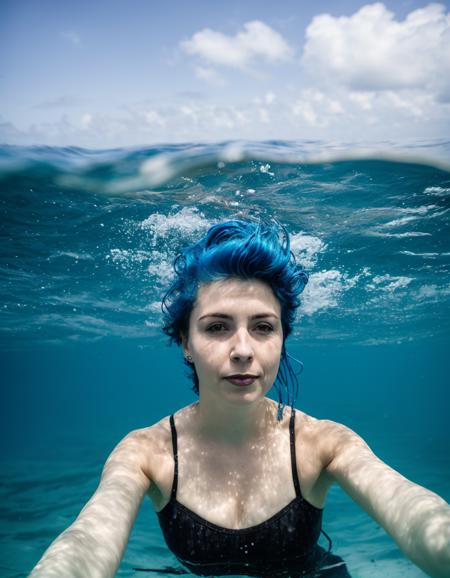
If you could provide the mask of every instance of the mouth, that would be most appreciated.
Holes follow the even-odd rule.
[[[252,384],[257,378],[259,376],[248,374],[236,374],[224,378],[226,379],[226,380],[235,385],[240,386],[248,386]]]

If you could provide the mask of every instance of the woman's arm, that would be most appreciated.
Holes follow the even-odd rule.
[[[364,441],[356,434],[345,426],[336,425],[333,435],[333,445],[332,458],[326,470],[340,486],[371,516],[388,532],[407,556],[425,572],[435,578],[450,578],[450,507],[444,500],[434,493],[408,480],[376,457]]]
[[[131,433],[120,442],[106,461],[98,488],[76,519],[49,547],[31,574],[29,578],[109,578],[114,576],[122,557],[141,502],[150,485],[150,480],[143,470],[142,434],[138,431]]]

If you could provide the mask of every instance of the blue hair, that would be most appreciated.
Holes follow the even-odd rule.
[[[201,284],[232,277],[245,280],[258,279],[269,285],[280,303],[283,334],[283,344],[278,374],[274,384],[278,392],[279,402],[279,420],[286,404],[294,406],[298,391],[298,378],[291,365],[290,358],[285,349],[285,341],[292,331],[297,309],[300,303],[299,296],[308,281],[308,276],[295,257],[290,249],[289,235],[285,227],[275,221],[244,221],[236,219],[220,223],[211,227],[203,238],[183,250],[174,260],[175,279],[162,300],[163,323],[163,332],[170,337],[170,343],[182,344],[181,334],[188,336],[190,315],[195,303],[198,289]],[[199,393],[198,377],[194,366],[185,360],[192,372],[193,392]]]

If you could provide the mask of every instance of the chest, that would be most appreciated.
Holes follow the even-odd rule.
[[[301,494],[305,500],[317,508],[323,508],[330,483],[324,470],[317,437],[300,426],[295,437],[295,462],[292,454],[291,443],[294,439],[287,427],[283,427],[275,434],[235,451],[212,443],[200,443],[184,432],[178,435],[178,466],[176,500],[201,517],[219,526],[232,529],[246,528],[263,522],[280,511],[296,497],[293,474],[297,473]],[[167,438],[166,449],[158,455],[158,467],[153,469],[152,482],[149,494],[156,511],[161,511],[170,500],[175,473],[174,461],[171,440]]]
[[[279,434],[249,445],[243,450],[224,449],[213,444],[201,444],[195,443],[186,438],[178,441],[178,474],[176,500],[208,521],[223,527],[236,529],[256,525],[276,514],[295,498],[291,456],[290,440],[288,436]],[[165,472],[158,485],[158,492],[151,496],[157,510],[161,509],[169,501],[174,473],[173,459],[167,461],[161,471]]]
[[[191,453],[182,455],[179,464],[178,500],[212,522],[225,527],[238,528],[255,525],[275,514],[296,497],[292,476],[289,439],[285,439],[281,436],[275,436],[263,442],[256,442],[243,452],[219,452],[213,447],[207,450],[199,448],[199,455],[190,459]]]

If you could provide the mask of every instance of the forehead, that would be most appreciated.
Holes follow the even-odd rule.
[[[256,279],[245,280],[234,278],[229,278],[200,285],[194,307],[196,313],[204,312],[210,309],[218,310],[220,308],[226,308],[231,309],[244,306],[252,307],[259,307],[264,310],[270,310],[279,315],[281,308],[279,301],[273,292],[272,288],[266,282]]]

